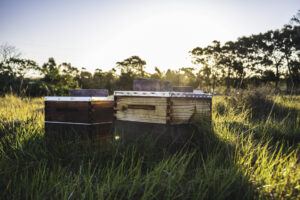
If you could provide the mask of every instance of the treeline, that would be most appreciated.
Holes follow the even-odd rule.
[[[154,73],[149,73],[145,71],[146,61],[137,56],[132,56],[122,61],[116,63],[116,67],[108,71],[104,71],[97,69],[92,73],[83,68],[80,69],[68,63],[57,64],[53,58],[49,58],[47,62],[40,66],[33,60],[21,58],[20,54],[16,48],[9,45],[2,45],[0,49],[0,94],[12,93],[23,95],[39,96],[44,95],[62,95],[67,93],[69,89],[78,88],[106,88],[111,92],[117,89],[122,90],[128,90],[132,89],[132,83],[134,79],[139,77],[160,79],[169,81],[174,85],[189,85],[210,92],[229,92],[232,88],[237,89],[243,89],[265,85],[269,85],[277,91],[292,92],[299,92],[300,84],[300,10],[297,14],[292,18],[290,24],[280,29],[240,38],[236,41],[230,41],[222,44],[218,41],[213,41],[212,44],[205,47],[196,47],[189,52],[192,62],[198,67],[183,67],[177,70],[173,70],[161,71],[157,66]]]

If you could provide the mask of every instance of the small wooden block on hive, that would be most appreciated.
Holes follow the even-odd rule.
[[[193,87],[189,86],[174,86],[173,89],[173,91],[178,92],[193,92]]]
[[[171,91],[172,89],[171,83],[167,81],[165,81],[154,79],[146,79],[143,78],[139,79],[135,79],[133,83],[133,90],[136,91]]]
[[[90,96],[101,97],[107,97],[108,95],[108,90],[106,89],[76,89],[72,90],[69,90],[70,97],[71,96],[79,96],[86,97]]]

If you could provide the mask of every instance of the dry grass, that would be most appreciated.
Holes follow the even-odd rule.
[[[213,115],[213,130],[199,125],[201,142],[192,149],[187,149],[172,153],[165,151],[158,151],[153,144],[141,151],[138,146],[120,146],[116,143],[109,152],[101,152],[98,147],[83,145],[79,143],[68,142],[55,146],[46,145],[43,127],[42,99],[22,99],[12,96],[5,96],[0,102],[0,199],[7,199],[251,199],[255,198],[288,199],[300,199],[299,137],[300,133],[300,97],[261,97],[273,106],[258,110],[252,109],[245,103],[250,100],[239,101],[232,104],[231,100],[220,97],[214,98]],[[260,112],[262,118],[252,118]],[[255,98],[249,101],[256,101]]]

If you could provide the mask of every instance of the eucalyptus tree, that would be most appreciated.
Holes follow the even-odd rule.
[[[118,68],[121,70],[121,73],[131,73],[136,74],[136,75],[141,77],[145,77],[146,75],[145,69],[146,61],[145,61],[138,56],[132,56],[122,61],[116,63]]]
[[[150,78],[157,79],[163,79],[164,77],[164,72],[162,71],[157,67],[156,66],[154,70],[156,71],[152,74],[150,74]]]
[[[204,87],[206,86],[210,87],[212,92],[214,92],[215,88],[220,82],[220,80],[224,58],[222,52],[221,45],[219,41],[213,41],[212,44],[205,47],[204,48],[198,47],[195,48],[190,52],[192,57],[192,62],[199,65],[200,69],[198,75],[201,76],[203,81],[200,82],[200,86]]]
[[[113,67],[112,69],[108,71],[104,71],[98,68],[99,69],[96,69],[93,75],[92,82],[92,88],[103,88],[108,89],[111,94],[115,88],[116,76],[116,71]]]
[[[24,80],[34,74],[37,69],[38,71],[38,67],[36,62],[32,60],[28,59],[21,58],[21,54],[19,50],[15,47],[7,44],[0,45],[0,91],[3,93],[8,92],[8,91],[20,94],[22,91],[23,93],[24,85]]]
[[[77,77],[79,76],[79,70],[75,67],[74,67],[69,63],[56,64],[54,58],[49,58],[47,62],[43,64],[40,68],[41,73],[43,77],[42,78],[41,88],[44,92],[44,93],[53,95],[55,94],[57,95],[66,94],[70,88],[71,89],[78,87],[78,82],[76,78]]]
[[[180,76],[183,78],[181,78],[182,80],[182,84],[188,86],[192,86],[194,88],[198,88],[199,84],[199,80],[194,72],[195,70],[195,68],[193,67],[183,67],[179,69]]]
[[[300,40],[299,27],[297,26],[286,25],[285,27],[281,29],[281,35],[283,42],[281,49],[282,53],[284,54],[285,62],[286,65],[288,70],[287,87],[288,85],[287,89],[291,91],[293,90],[295,85],[298,86],[299,84],[299,80],[300,62],[300,58],[299,49],[300,51],[299,44]]]
[[[261,67],[261,69],[257,69],[257,67],[256,68],[264,78],[264,80],[275,81],[275,87],[277,91],[278,89],[280,78],[283,72],[284,62],[283,63],[284,57],[284,55],[281,49],[283,45],[283,40],[281,36],[280,30],[272,30],[265,33],[261,33],[256,35],[252,35],[252,37],[253,41],[251,46],[252,46],[254,52],[252,59],[256,61],[257,62],[253,65],[255,66]],[[271,77],[267,78],[268,75],[273,76],[271,72],[271,71],[275,71],[275,77],[271,78]],[[266,73],[263,72],[266,71]]]

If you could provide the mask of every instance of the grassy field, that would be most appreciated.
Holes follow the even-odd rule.
[[[193,145],[194,147],[171,153],[166,150],[162,150],[150,144],[142,149],[138,146],[121,146],[116,143],[110,151],[102,152],[97,146],[84,144],[77,142],[67,142],[53,146],[46,145],[43,127],[43,99],[22,99],[12,96],[7,96],[0,99],[0,199],[258,199],[300,199],[300,97],[275,96],[267,97],[259,93],[242,94],[237,97],[215,97],[213,104],[213,125],[211,129],[200,123],[195,124],[201,133],[198,138],[200,142]]]

